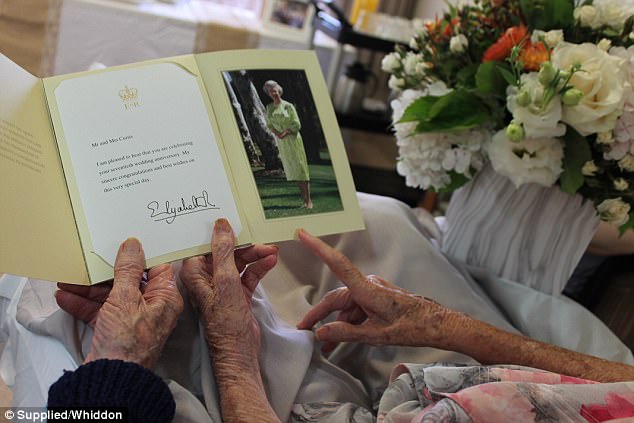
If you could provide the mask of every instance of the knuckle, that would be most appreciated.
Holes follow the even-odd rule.
[[[121,260],[116,263],[114,272],[115,276],[115,280],[120,279],[133,279],[138,278],[143,271],[143,265],[141,262],[134,260]]]

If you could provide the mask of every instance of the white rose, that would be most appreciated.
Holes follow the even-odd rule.
[[[590,160],[585,163],[584,164],[581,170],[582,174],[585,176],[595,176],[595,173],[599,170],[594,161]]]
[[[553,48],[563,41],[563,30],[551,30],[546,32],[541,30],[534,30],[531,36],[531,43],[537,43],[543,41],[548,47]]]
[[[453,36],[450,40],[450,50],[455,53],[462,53],[468,46],[468,40],[465,35],[461,34],[457,34],[459,35]]]
[[[575,9],[573,13],[575,19],[579,21],[581,25],[587,27],[596,28],[600,25],[599,14],[597,10],[594,6],[590,5],[585,5]]]
[[[597,211],[599,214],[601,219],[616,226],[620,226],[627,222],[629,218],[630,205],[622,201],[621,197],[605,200],[597,206]]]
[[[549,47],[554,47],[564,40],[564,37],[563,30],[551,30],[547,32],[546,31],[545,40],[546,42]]]
[[[388,81],[388,87],[393,90],[395,91],[399,91],[404,87],[405,83],[404,79],[396,77],[395,75],[391,75]]]
[[[427,71],[427,70],[431,68],[431,66],[429,63],[425,62],[419,62],[416,66],[415,72],[419,75],[424,75]]]
[[[405,73],[409,75],[415,76],[417,72],[417,65],[422,61],[422,56],[412,52],[408,52],[403,60],[403,68]]]
[[[542,100],[544,96],[544,87],[539,81],[539,74],[536,72],[521,75],[521,91],[529,94],[531,101],[527,106],[523,107],[519,106],[517,102],[517,96],[520,92],[516,87],[510,86],[507,90],[507,108],[513,115],[513,119],[517,124],[522,123],[527,138],[555,137],[564,136],[566,129],[565,125],[559,122],[562,117],[562,107],[561,100],[559,95],[554,96],[546,107],[541,106]]]
[[[574,65],[581,65],[581,70],[574,73],[569,83],[585,94],[576,106],[564,106],[562,121],[570,125],[582,135],[586,136],[592,133],[608,131],[613,129],[617,119],[622,112],[626,93],[626,88],[630,89],[625,68],[625,61],[618,57],[610,55],[592,43],[576,44],[562,42],[554,50],[552,54],[552,61],[554,66],[560,69],[569,69]]]
[[[624,26],[625,22],[630,15],[626,10],[626,9],[619,4],[612,2],[608,2],[604,4],[601,4],[597,7],[599,12],[599,21],[601,25],[605,25],[613,28],[621,30]]]
[[[393,52],[388,54],[382,59],[381,66],[382,70],[386,72],[391,73],[395,71],[401,64],[400,56],[398,52]]]
[[[621,170],[624,170],[630,172],[634,172],[634,155],[630,154],[626,154],[623,158],[618,161],[618,165]]]
[[[516,187],[526,183],[536,183],[548,187],[552,186],[557,180],[562,171],[563,148],[561,140],[554,138],[541,138],[525,139],[518,142],[512,142],[507,139],[505,131],[501,130],[495,134],[489,147],[489,157],[494,170],[498,173],[509,178]]]

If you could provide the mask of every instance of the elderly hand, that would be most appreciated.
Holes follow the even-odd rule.
[[[56,300],[60,307],[75,317],[85,321],[95,329],[90,349],[84,363],[100,359],[117,359],[137,363],[149,369],[153,368],[157,361],[168,337],[174,328],[178,318],[183,309],[183,301],[175,282],[171,265],[162,265],[152,268],[148,273],[148,282],[144,287],[140,288],[145,262],[144,252],[139,241],[132,238],[124,242],[119,249],[115,263],[113,283],[88,287],[64,284],[58,284],[60,290],[56,292]]]
[[[215,222],[212,238],[212,255],[195,257],[185,260],[180,273],[181,279],[201,317],[207,342],[214,357],[223,354],[231,354],[252,359],[259,352],[260,338],[260,330],[251,310],[252,295],[258,283],[276,264],[278,247],[273,246],[257,245],[235,250],[235,237],[229,222],[223,218]]]
[[[235,251],[235,237],[228,221],[220,218],[215,224],[212,236],[211,255],[192,258],[184,261],[180,275],[199,314],[204,328],[204,334],[210,353],[219,394],[223,421],[227,423],[254,421],[254,415],[259,423],[280,422],[267,399],[259,367],[258,357],[260,346],[260,328],[251,309],[252,296],[257,285],[267,272],[273,268],[277,261],[277,246],[255,245]]]
[[[413,294],[374,275],[364,276],[344,255],[305,231],[300,229],[299,236],[300,241],[322,259],[346,286],[331,291],[307,313],[298,325],[298,329],[309,329],[333,312],[338,311],[337,321],[326,324],[316,330],[316,338],[324,343],[322,350],[329,353],[339,342],[352,341],[380,345],[434,346],[442,348],[458,314],[431,300]]]

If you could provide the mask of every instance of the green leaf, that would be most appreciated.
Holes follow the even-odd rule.
[[[456,132],[471,128],[480,126],[490,119],[490,112],[484,103],[474,94],[462,89],[458,89],[439,97],[428,96],[417,99],[407,108],[398,123],[417,121],[418,123],[415,133],[426,132]]]
[[[634,227],[634,211],[631,211],[630,214],[628,221],[619,227],[619,237],[623,235],[626,231]]]
[[[430,108],[437,102],[440,97],[430,96],[426,96],[418,99],[413,102],[407,107],[398,123],[410,122],[414,121],[418,121],[427,119]]]
[[[512,85],[514,86],[518,84],[518,82],[512,72],[508,70],[509,69],[499,62],[498,62],[496,63],[498,72],[499,72],[507,83],[508,85]]]
[[[549,30],[554,29],[566,29],[574,24],[573,9],[574,11],[574,0],[520,0],[520,6],[522,13],[525,17],[529,27],[533,29]]]
[[[475,76],[477,90],[483,94],[487,94],[505,97],[506,89],[507,85],[504,76],[498,71],[498,67],[495,62],[487,62],[479,65],[478,69]]]
[[[476,88],[476,73],[480,64],[475,63],[462,68],[459,70],[456,76],[457,85],[466,88]]]
[[[429,112],[428,119],[420,122],[417,127],[417,132],[456,132],[471,128],[480,126],[490,118],[490,114],[485,104],[475,95],[465,90],[457,89],[443,96],[430,108]]]
[[[560,183],[562,191],[573,194],[584,184],[584,177],[581,171],[582,167],[587,161],[592,160],[592,156],[589,143],[586,138],[582,136],[570,127],[567,127],[566,133],[564,137],[565,146],[564,144],[563,172],[560,177]]]

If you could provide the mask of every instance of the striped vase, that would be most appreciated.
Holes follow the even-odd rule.
[[[468,264],[484,268],[503,278],[514,281],[553,295],[559,295],[591,240],[599,221],[593,205],[580,196],[563,193],[557,186],[548,188],[535,184],[522,185],[517,190],[507,178],[495,173],[488,164],[472,181],[453,194],[446,213],[447,227],[442,244],[445,253]]]

